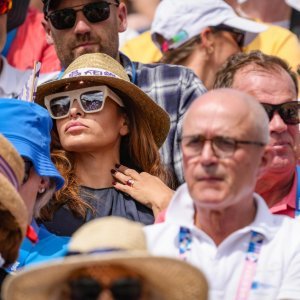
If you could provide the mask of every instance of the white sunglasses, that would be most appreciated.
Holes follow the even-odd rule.
[[[69,116],[70,110],[72,106],[74,101],[77,100],[82,110],[86,113],[93,113],[98,112],[102,110],[108,97],[119,105],[119,106],[124,107],[123,101],[109,88],[106,86],[93,86],[91,87],[78,89],[49,95],[44,97],[44,103],[53,119],[61,119]]]

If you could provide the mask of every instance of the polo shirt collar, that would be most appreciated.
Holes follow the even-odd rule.
[[[195,210],[193,200],[190,195],[186,183],[185,183],[179,187],[175,193],[170,203],[166,212],[166,222],[176,223],[181,226],[185,226],[190,228],[194,228],[194,218]],[[272,239],[276,232],[277,232],[284,217],[285,216],[276,216],[271,214],[267,205],[262,197],[255,193],[253,195],[257,205],[257,210],[255,218],[253,222],[247,226],[237,231],[241,233],[252,231],[255,231],[264,235],[268,239]]]

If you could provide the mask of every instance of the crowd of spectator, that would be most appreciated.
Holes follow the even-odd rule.
[[[0,7],[0,252],[0,299],[7,300],[88,300],[205,300],[300,299],[300,134],[299,130],[300,118],[299,84],[300,80],[300,0],[218,0],[0,0]]]

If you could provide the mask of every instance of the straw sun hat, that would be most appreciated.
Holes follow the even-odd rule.
[[[23,200],[17,191],[22,182],[24,175],[24,164],[22,159],[19,155],[15,148],[9,143],[7,139],[0,134],[0,199],[0,203],[3,208],[10,212],[15,219],[20,228],[23,237],[25,237],[26,232],[28,224],[27,223],[28,216],[27,209],[25,205]]]
[[[120,95],[121,98],[125,95],[129,102],[133,102],[139,109],[143,115],[143,118],[147,119],[153,134],[156,144],[160,147],[167,137],[170,127],[170,119],[167,113],[159,106],[145,93],[141,89],[131,82],[124,68],[115,60],[106,54],[100,53],[93,53],[80,56],[70,64],[63,74],[61,79],[53,81],[40,85],[37,89],[36,102],[43,106],[44,106],[44,96],[55,93],[60,90],[70,82],[87,81],[97,85],[106,85],[112,88],[116,93],[120,92],[124,95]]]
[[[3,300],[14,300],[24,299],[37,300],[49,300],[51,296],[69,277],[76,270],[84,267],[107,266],[118,266],[123,267],[136,273],[143,278],[142,281],[165,300],[180,300],[184,299],[193,300],[202,300],[207,299],[208,288],[206,280],[200,270],[180,260],[165,257],[151,256],[147,251],[145,236],[141,224],[117,217],[106,217],[91,221],[82,226],[72,237],[69,247],[70,254],[78,253],[76,255],[68,256],[63,259],[29,268],[7,279],[4,283],[2,290]]]

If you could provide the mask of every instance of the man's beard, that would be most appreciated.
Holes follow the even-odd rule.
[[[67,68],[75,59],[84,54],[91,53],[100,53],[98,52],[104,53],[116,59],[118,58],[118,44],[114,45],[113,41],[105,47],[101,46],[103,44],[99,38],[84,37],[85,36],[77,38],[76,40],[70,42],[67,49],[61,46],[63,44],[55,42],[55,44],[57,55],[60,61],[63,68]],[[90,43],[94,44],[90,47],[83,48],[79,50],[77,47],[84,43]]]

